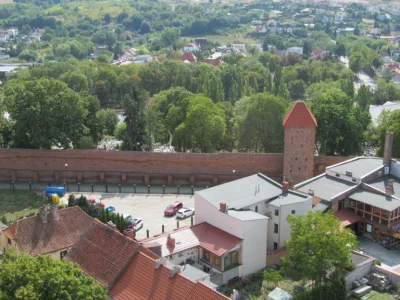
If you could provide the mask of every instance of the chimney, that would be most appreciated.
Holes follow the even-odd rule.
[[[51,205],[50,210],[51,215],[54,220],[59,220],[59,216],[57,207],[55,206],[57,205]]]
[[[285,181],[283,181],[282,190],[283,193],[287,193],[289,189],[289,182]]]
[[[135,236],[135,232],[131,229],[126,230],[124,231],[124,235],[133,240],[134,240]]]
[[[116,231],[116,226],[112,221],[108,221],[110,222],[107,222],[107,226],[112,229]]]
[[[227,207],[226,203],[222,202],[220,204],[220,211],[224,213],[226,212],[227,208]]]
[[[387,196],[388,195],[392,195],[393,193],[393,186],[389,186],[389,185],[385,187],[386,191]]]
[[[175,247],[175,238],[172,238],[170,234],[167,236],[167,246],[169,246],[173,248]]]
[[[172,279],[175,275],[176,274],[181,272],[181,270],[180,266],[173,266],[170,270],[170,278]]]
[[[384,155],[383,160],[383,164],[390,168],[389,169],[390,171],[391,165],[392,154],[393,140],[393,132],[387,132],[385,138]]]
[[[156,270],[160,268],[161,265],[164,265],[165,267],[166,263],[166,258],[162,258],[162,257],[156,260],[155,261],[155,268]]]
[[[47,215],[48,213],[44,204],[39,210],[41,219],[43,224],[47,223]]]
[[[393,187],[394,179],[389,179],[388,182],[388,186],[389,186]]]

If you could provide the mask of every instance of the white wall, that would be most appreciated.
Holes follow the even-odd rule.
[[[242,252],[243,272],[243,276],[249,275],[266,267],[267,251],[266,247],[267,243],[267,227],[268,219],[264,218],[266,219],[262,219],[247,221],[243,221],[244,231],[244,235],[245,237],[242,244]]]
[[[266,255],[268,219],[265,219],[246,221],[239,220],[227,214],[220,212],[219,209],[214,206],[199,195],[195,193],[195,224],[206,222],[233,235],[243,239],[242,246],[242,252],[243,274],[238,276],[246,276],[266,267]]]
[[[184,262],[184,260],[191,259],[197,263],[199,262],[199,252],[198,247],[197,247],[182,251],[178,253],[173,254],[173,258],[171,260],[170,256],[165,257],[172,263],[178,265]]]
[[[280,217],[279,232],[279,239],[278,244],[279,248],[284,247],[285,245],[285,241],[289,238],[291,233],[291,229],[289,224],[287,220],[287,216],[292,215],[292,210],[296,210],[294,216],[299,215],[305,215],[309,212],[308,211],[312,210],[312,200],[310,196],[308,199],[302,202],[290,204],[291,205],[281,205]]]
[[[397,162],[393,161],[391,163],[391,167],[390,174],[398,178],[400,178],[400,163],[396,161]]]
[[[276,207],[272,205],[268,205],[267,210],[268,213],[270,213],[270,218],[268,222],[267,245],[268,249],[273,250],[274,248],[274,242],[278,243],[278,249],[279,247],[279,235],[275,233],[274,232],[274,225],[276,224],[280,225],[280,218],[281,212],[280,207]],[[275,216],[275,210],[276,208],[279,212],[279,216]],[[280,232],[279,230],[278,233]]]

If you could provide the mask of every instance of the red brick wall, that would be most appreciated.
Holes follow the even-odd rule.
[[[231,153],[207,154],[161,153],[89,150],[39,150],[17,149],[0,149],[0,181],[30,181],[51,182],[65,179],[66,172],[65,164],[68,163],[68,182],[97,182],[102,181],[103,177],[105,182],[112,182],[143,183],[148,179],[151,184],[168,184],[168,176],[170,176],[169,184],[188,184],[192,181],[196,185],[211,185],[230,181],[242,177],[260,172],[280,182],[282,178],[283,168],[283,153],[263,154]],[[315,163],[314,172],[320,172],[319,167],[330,165],[348,159],[339,157],[315,157]]]

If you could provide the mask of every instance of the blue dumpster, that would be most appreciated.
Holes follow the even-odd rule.
[[[62,197],[64,196],[66,192],[65,187],[46,187],[45,194],[46,192],[46,196],[51,196],[52,194],[56,194],[60,197]]]

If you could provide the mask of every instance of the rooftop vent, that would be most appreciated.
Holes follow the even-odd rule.
[[[181,270],[180,266],[173,266],[170,270],[170,278],[173,278],[175,275],[176,274],[181,272]]]
[[[310,188],[308,191],[309,196],[310,195],[314,195],[314,190]]]
[[[166,258],[160,258],[156,260],[155,261],[155,269],[159,269],[160,266],[163,265],[165,266],[166,264]]]
[[[346,171],[346,176],[350,176],[351,177],[352,176],[352,172],[350,171]]]

